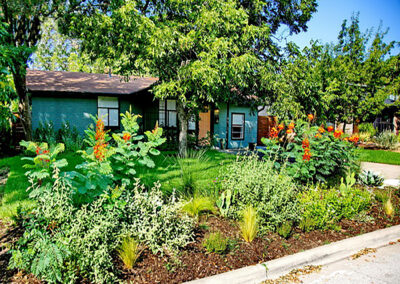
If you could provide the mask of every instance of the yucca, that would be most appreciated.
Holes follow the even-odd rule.
[[[121,245],[120,245],[117,250],[120,258],[124,264],[127,269],[132,269],[135,264],[140,256],[142,252],[142,249],[141,249],[139,244],[134,238],[130,237],[125,237],[122,241]]]
[[[258,231],[257,219],[257,215],[256,210],[251,206],[247,206],[243,211],[243,217],[241,223],[240,221],[240,226],[241,232],[243,237],[246,242],[252,242],[256,236]]]

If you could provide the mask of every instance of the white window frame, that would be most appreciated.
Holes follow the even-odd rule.
[[[120,125],[119,117],[120,111],[119,99],[118,97],[98,96],[97,104],[97,110],[98,118],[103,120],[105,126],[108,127],[114,127],[118,128]],[[116,110],[117,112],[117,124],[115,125],[110,125],[110,110]],[[106,115],[102,117],[101,118],[100,113],[101,109],[103,111],[105,110],[107,114]]]
[[[245,138],[245,113],[231,113],[231,140],[244,140]],[[234,124],[234,116],[241,116],[243,117],[242,122],[242,124]],[[234,128],[240,128],[240,130],[239,132],[235,130],[234,132]],[[239,137],[234,137],[234,134],[239,134]]]

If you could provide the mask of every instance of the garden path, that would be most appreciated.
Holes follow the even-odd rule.
[[[400,177],[400,166],[396,165],[383,164],[377,163],[366,162],[362,162],[360,167],[364,170],[368,170],[377,173],[381,174],[385,179],[399,179]]]
[[[339,261],[322,267],[321,271],[316,273],[300,276],[301,283],[310,284],[317,284],[322,283],[326,284],[333,283],[349,284],[358,283],[375,283],[373,284],[399,283],[400,275],[400,241],[393,244],[380,248],[375,251],[361,256],[355,259],[350,258]]]

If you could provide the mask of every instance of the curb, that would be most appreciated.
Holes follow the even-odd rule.
[[[268,279],[273,279],[290,272],[291,270],[308,265],[325,265],[348,257],[356,253],[365,248],[377,248],[385,246],[390,242],[400,240],[400,224],[389,228],[379,230],[318,247],[302,252],[287,256],[260,264],[250,266],[208,277],[187,282],[193,284],[220,284],[227,283],[231,284],[254,283],[258,284]]]

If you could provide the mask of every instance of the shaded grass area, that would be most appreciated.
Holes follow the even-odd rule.
[[[400,153],[396,152],[381,150],[376,150],[360,149],[360,160],[364,162],[371,162],[389,164],[396,165],[400,165]]]
[[[17,211],[17,208],[28,209],[34,206],[34,202],[28,198],[29,193],[26,190],[29,185],[28,179],[24,174],[26,170],[22,167],[26,161],[21,160],[22,156],[17,156],[0,159],[0,169],[6,167],[10,169],[9,176],[6,185],[0,187],[0,218],[8,218],[14,216]],[[171,193],[174,188],[180,190],[183,186],[181,169],[174,159],[175,152],[162,152],[161,155],[154,157],[156,166],[152,169],[141,167],[136,169],[138,178],[148,187],[152,187],[156,181],[160,181],[162,190],[167,194]],[[209,191],[212,187],[212,182],[227,163],[232,162],[236,156],[211,150],[206,152],[207,160],[199,162],[194,159],[188,160],[185,164],[192,176],[194,188],[198,191]],[[69,171],[74,169],[76,165],[82,163],[82,158],[76,153],[67,152],[59,155],[59,159],[64,158],[68,160],[68,165],[64,170]]]

